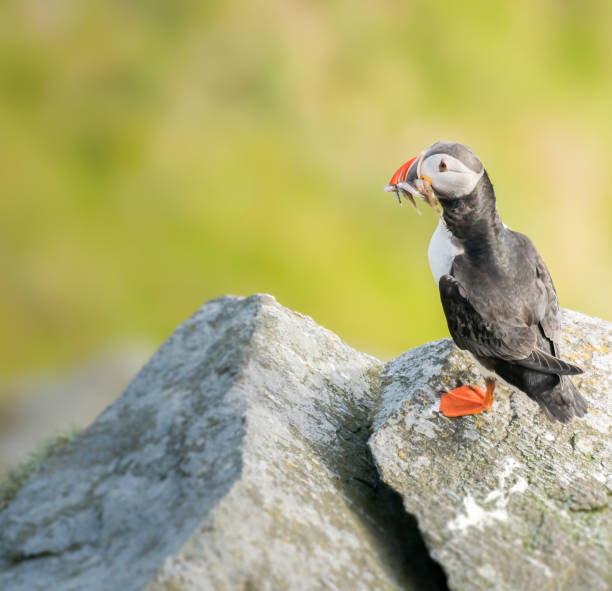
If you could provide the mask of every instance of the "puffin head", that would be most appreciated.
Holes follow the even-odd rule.
[[[455,200],[471,195],[485,172],[484,166],[476,154],[466,145],[454,142],[439,141],[433,144],[418,156],[411,159],[401,166],[395,173],[385,190],[419,197],[427,201],[425,182],[429,183],[436,196],[443,204],[445,200]]]

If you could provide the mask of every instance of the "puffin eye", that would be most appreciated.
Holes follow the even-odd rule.
[[[441,160],[439,164],[438,169],[441,172],[443,172],[447,170],[447,166],[444,160]]]

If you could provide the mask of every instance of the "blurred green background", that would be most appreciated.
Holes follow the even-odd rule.
[[[381,189],[398,166],[439,138],[468,143],[484,161],[497,191],[500,212],[506,224],[531,236],[549,266],[563,306],[611,320],[612,260],[612,34],[612,3],[556,1],[472,2],[224,1],[3,0],[0,15],[0,377],[72,363],[121,339],[144,338],[157,344],[206,300],[228,293],[270,292],[284,305],[310,315],[356,347],[387,359],[417,344],[447,335],[436,287],[431,278],[425,251],[437,219],[429,208],[419,218],[410,207],[401,207]]]

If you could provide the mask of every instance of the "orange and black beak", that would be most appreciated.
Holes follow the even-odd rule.
[[[410,202],[419,214],[421,213],[416,204],[415,197],[417,197],[428,203],[441,216],[441,211],[438,205],[432,186],[432,182],[430,178],[422,173],[422,168],[426,153],[424,151],[417,157],[412,158],[402,165],[394,174],[391,179],[390,184],[385,186],[384,190],[388,192],[394,192],[401,205],[401,194]]]
[[[420,170],[424,156],[424,152],[418,156],[412,158],[399,167],[392,177],[389,184],[384,187],[385,191],[395,193],[398,200],[401,205],[401,200],[400,195],[403,195],[415,208],[420,213],[416,205],[414,197],[429,201],[420,189],[422,182],[419,182],[421,178],[427,177],[421,177]]]
[[[413,157],[405,163],[395,172],[390,181],[389,185],[394,186],[401,182],[406,182],[407,180],[408,174],[411,168],[416,161],[418,157]],[[415,173],[418,165],[414,165]],[[417,178],[416,173],[413,177]]]

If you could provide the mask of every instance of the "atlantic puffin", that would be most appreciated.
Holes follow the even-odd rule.
[[[560,358],[559,347],[561,328],[558,298],[549,271],[529,237],[507,228],[498,214],[494,189],[482,162],[470,148],[460,143],[441,141],[433,144],[418,156],[409,160],[398,169],[385,189],[408,198],[415,205],[414,197],[419,197],[434,207],[437,200],[442,209],[439,222],[429,243],[428,258],[434,279],[438,285],[443,309],[451,336],[458,347],[469,352],[484,370],[486,391],[475,385],[463,385],[441,395],[440,410],[447,418],[475,414],[488,410],[493,403],[496,380],[500,378],[537,402],[544,415],[551,421],[567,422],[586,413],[588,405],[568,376],[583,373],[581,368]]]

